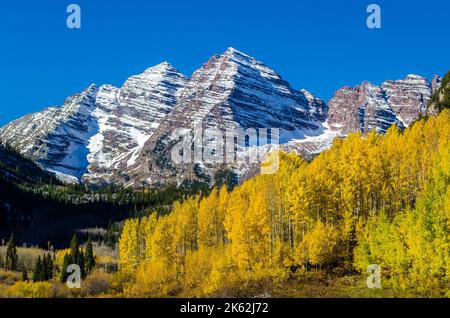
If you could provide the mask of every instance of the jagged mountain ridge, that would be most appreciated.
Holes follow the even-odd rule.
[[[88,173],[83,175],[83,181],[90,183],[106,183],[113,182],[112,178],[115,172],[126,168],[134,163],[135,159],[145,143],[159,126],[160,122],[173,108],[181,91],[187,82],[187,78],[166,62],[164,62],[156,66],[148,69],[142,74],[130,77],[120,89],[115,89],[114,97],[98,101],[100,110],[102,106],[107,109],[108,105],[114,105],[106,116],[100,115],[100,129],[97,135],[92,138],[89,145],[91,152],[89,158],[89,164]]]
[[[304,132],[319,134],[323,128],[319,127],[326,117],[326,104],[306,91],[296,91],[276,73],[257,60],[231,48],[219,56],[215,56],[189,79],[174,69],[166,62],[149,69],[141,75],[130,77],[120,89],[109,85],[98,86],[92,85],[81,93],[67,99],[62,107],[53,107],[38,113],[28,115],[5,126],[0,132],[0,139],[47,169],[57,173],[68,181],[81,181],[97,184],[116,182],[131,184],[129,172],[138,171],[136,160],[146,161],[145,155],[141,155],[141,150],[154,133],[159,136],[172,127],[188,127],[190,123],[198,121],[209,122],[209,127],[232,128],[238,125],[244,127],[281,127],[287,134],[283,138],[302,137]],[[220,116],[210,116],[219,112]]]
[[[440,111],[446,108],[450,108],[450,70],[444,77],[433,81],[433,91],[434,91],[432,100],[429,106],[429,109],[434,112]]]
[[[169,112],[176,102],[179,90],[185,86],[186,77],[165,62],[147,70],[142,74],[129,78],[120,89],[110,85],[90,85],[85,91],[68,98],[61,107],[51,107],[43,111],[25,116],[10,123],[1,129],[0,136],[1,141],[16,149],[25,156],[32,159],[46,169],[55,172],[64,180],[70,182],[84,181],[89,183],[106,184],[115,181],[110,178],[123,162],[132,163],[133,158],[158,126],[161,119]]]
[[[194,128],[200,126],[202,131],[212,127],[221,131],[224,135],[227,130],[255,128],[280,128],[280,142],[285,143],[293,139],[303,139],[307,135],[320,135],[324,128],[321,123],[326,119],[327,109],[325,103],[305,90],[296,91],[276,73],[259,61],[230,47],[229,49],[219,56],[214,56],[198,70],[194,73],[173,110],[164,120],[157,132],[150,139],[134,166],[128,171],[131,182],[152,184],[162,180],[171,180],[175,182],[193,178],[194,163],[183,165],[172,165],[169,160],[173,143],[171,137],[174,128],[183,129],[192,135]],[[229,165],[225,167],[220,165],[208,166],[202,164],[201,174],[212,178],[217,171],[229,168],[242,174],[245,165]]]
[[[400,81],[387,81],[378,87],[366,82],[356,88],[345,87],[337,91],[328,105],[320,99],[304,89],[295,90],[274,71],[259,61],[233,48],[230,48],[220,55],[215,55],[189,78],[183,75],[166,62],[150,68],[140,75],[132,76],[119,88],[109,85],[92,85],[83,92],[68,98],[62,107],[51,107],[41,112],[24,116],[0,129],[0,139],[46,169],[55,172],[67,181],[103,185],[113,183],[134,186],[175,183],[198,178],[199,169],[191,164],[175,166],[170,163],[170,152],[173,146],[171,135],[175,129],[180,128],[191,134],[193,127],[200,125],[202,129],[217,128],[222,131],[237,128],[280,128],[280,139],[284,150],[295,150],[304,155],[317,153],[329,147],[336,136],[355,131],[367,132],[374,129],[383,134],[391,125],[406,126],[426,111],[426,106],[432,94],[440,86],[441,78],[436,76],[431,83],[419,76],[411,75]],[[213,178],[220,170],[229,169],[236,170],[242,179],[254,174],[255,168],[247,165],[216,166],[201,165],[200,174]]]
[[[441,79],[438,75],[434,77],[431,84],[426,78],[413,74],[409,74],[405,79],[399,80],[387,80],[379,86],[367,82],[355,87],[346,86],[338,90],[328,104],[329,108],[329,116],[327,122],[331,129],[338,131],[343,135],[356,131],[367,133],[374,129],[380,133],[385,133],[390,126],[395,125],[402,127],[406,127],[420,117],[429,114],[435,114],[435,110],[431,109],[427,109],[435,90],[439,88]]]

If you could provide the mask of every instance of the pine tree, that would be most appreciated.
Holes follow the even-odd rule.
[[[41,265],[41,271],[39,275],[42,282],[47,280],[47,273],[48,263],[47,256],[45,253],[42,258]]]
[[[38,258],[36,261],[33,273],[32,280],[34,282],[38,282],[43,280],[43,270],[42,265],[41,256],[38,256]]]
[[[43,265],[44,276],[46,281],[49,280],[53,279],[53,268],[54,268],[52,256],[49,254],[45,255],[44,254],[45,261],[45,265]]]
[[[71,260],[73,264],[80,264],[80,253],[78,239],[76,234],[74,234],[71,242],[70,249]]]
[[[89,238],[86,245],[86,252],[85,261],[86,267],[85,265],[86,272],[88,275],[91,274],[95,266],[95,258],[93,252],[93,246],[91,241],[90,238]]]
[[[15,241],[14,234],[12,234],[9,241],[7,245],[7,251],[6,255],[5,266],[7,270],[17,270],[17,266],[18,258],[17,250],[15,245]]]
[[[79,262],[78,264],[80,268],[81,276],[84,279],[86,277],[85,262],[85,255],[83,251],[79,251]]]
[[[107,229],[107,231],[105,237],[105,245],[113,249],[115,248],[116,243],[115,236],[115,232],[114,225],[113,225],[110,220]]]
[[[60,274],[60,281],[61,283],[65,283],[66,282],[68,277],[67,270],[68,266],[72,263],[71,258],[72,257],[68,254],[67,254],[64,256],[63,263]]]
[[[24,282],[28,281],[28,273],[25,267],[24,266],[22,273],[22,281],[26,281]]]

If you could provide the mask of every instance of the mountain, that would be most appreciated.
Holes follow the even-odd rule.
[[[180,93],[186,84],[187,78],[166,62],[148,69],[142,74],[130,77],[120,89],[111,88],[106,90],[103,94],[97,96],[97,108],[93,115],[98,119],[98,132],[90,138],[88,147],[89,151],[88,159],[89,163],[88,170],[82,177],[84,182],[93,183],[111,183],[113,174],[133,164],[144,144],[159,126],[163,118],[169,113],[176,103]]]
[[[428,107],[434,93],[440,94],[443,80],[436,75],[431,82],[417,75],[408,75],[404,80],[386,81],[379,86],[367,82],[355,87],[344,87],[338,90],[328,104],[304,89],[297,90],[273,70],[258,60],[231,47],[219,55],[215,55],[188,78],[166,62],[147,69],[141,74],[130,77],[120,88],[109,85],[98,86],[93,84],[83,91],[68,98],[63,105],[49,108],[20,118],[0,129],[0,141],[54,174],[64,181],[75,183],[81,182],[97,186],[116,184],[134,187],[199,182],[213,184],[220,179],[237,182],[259,173],[259,162],[239,161],[225,162],[210,162],[191,156],[191,161],[174,164],[173,154],[188,158],[191,152],[207,154],[214,159],[225,153],[223,136],[228,132],[245,131],[250,134],[254,128],[256,140],[245,138],[232,143],[232,157],[239,156],[246,150],[263,158],[271,148],[278,128],[281,150],[296,151],[308,158],[330,147],[334,138],[356,131],[366,133],[374,129],[383,134],[391,125],[406,127],[422,115],[437,113],[437,107]]]
[[[393,125],[397,125],[400,127],[407,127],[414,121],[421,116],[433,112],[427,110],[427,106],[431,99],[434,91],[440,86],[440,77],[436,76],[433,80],[433,84],[423,77],[412,74],[401,80],[390,80],[386,81],[379,86],[374,85],[368,82],[364,82],[360,85],[355,87],[344,87],[338,90],[329,102],[329,112],[328,123],[331,129],[338,131],[342,134],[347,134],[353,131],[358,131],[366,133],[374,129],[380,133],[385,133],[387,129]]]
[[[238,128],[246,129],[251,128],[280,128],[280,142],[285,143],[294,139],[302,139],[308,136],[321,134],[324,129],[322,124],[327,114],[327,107],[325,103],[305,90],[295,90],[275,72],[259,61],[230,47],[223,54],[213,57],[192,75],[174,108],[162,122],[159,129],[144,146],[134,165],[126,172],[132,184],[151,184],[163,182],[181,182],[187,179],[198,179],[211,180],[218,171],[230,169],[242,174],[244,169],[243,165],[215,165],[189,163],[185,165],[174,165],[171,160],[171,154],[175,141],[172,134],[174,129],[183,130],[185,135],[191,135],[190,143],[195,144],[194,128],[199,127],[204,133],[209,128],[218,129],[224,136],[226,131],[233,131]]]
[[[147,70],[142,74],[129,78],[120,89],[110,85],[97,86],[92,85],[82,92],[68,98],[62,106],[48,108],[43,111],[25,116],[8,124],[0,130],[0,138],[3,143],[11,146],[46,169],[55,173],[66,182],[76,182],[82,181],[103,184],[113,182],[110,176],[123,165],[132,162],[142,146],[158,126],[161,120],[175,104],[179,93],[187,81],[186,77],[165,62]]]
[[[65,247],[76,230],[98,226],[106,226],[110,220],[121,220],[133,210],[133,205],[125,201],[115,200],[106,201],[107,196],[97,192],[84,191],[84,187],[65,186],[58,180],[54,174],[44,170],[31,160],[24,157],[13,149],[0,145],[0,239],[8,238],[13,232],[17,242],[43,246],[47,246],[49,241],[56,247]],[[133,196],[129,195],[128,199]]]
[[[434,93],[431,101],[429,105],[429,110],[432,112],[436,112],[441,111],[446,108],[450,108],[450,70],[444,77],[443,79],[439,79],[433,80],[434,89]]]
[[[0,145],[0,187],[3,193],[6,187],[6,183],[31,184],[45,183],[46,184],[57,184],[59,183],[55,175],[41,168],[31,160],[24,157],[11,148],[7,146]]]
[[[115,183],[134,185],[174,181],[166,178],[167,170],[153,179],[149,166],[157,167],[159,162],[171,160],[167,153],[164,159],[148,153],[170,151],[170,146],[165,149],[156,149],[155,145],[162,145],[175,128],[191,129],[199,123],[205,128],[217,128],[223,131],[236,128],[280,128],[280,141],[284,142],[321,134],[324,129],[322,124],[326,118],[327,108],[325,103],[305,90],[295,90],[275,72],[257,60],[231,47],[221,55],[213,57],[188,79],[166,62],[150,68],[140,75],[130,77],[120,89],[110,85],[97,86],[92,85],[82,92],[71,97],[60,107],[51,107],[41,112],[25,116],[8,124],[0,130],[1,140],[48,170],[57,173],[62,180],[74,182],[83,182],[100,185]]]
[[[90,136],[94,134],[94,121],[90,116],[95,106],[95,97],[98,91],[97,87],[93,85],[84,91],[67,99],[63,107],[51,107],[41,112],[28,115],[9,124],[2,129],[0,135],[2,142],[16,149],[23,155],[35,161],[47,170],[66,174],[72,178],[82,177],[86,166],[86,157],[88,153],[86,146]]]

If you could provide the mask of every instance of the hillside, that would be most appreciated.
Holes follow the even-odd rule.
[[[125,290],[126,295],[155,297],[180,296],[241,296],[254,297],[266,292],[273,296],[302,295],[301,286],[293,287],[293,282],[304,284],[307,290],[313,284],[318,295],[350,296],[356,292],[355,285],[364,288],[364,278],[354,274],[364,275],[369,265],[376,264],[381,268],[383,291],[367,291],[367,295],[426,296],[448,296],[450,210],[450,110],[445,110],[439,116],[417,121],[404,131],[392,126],[384,136],[372,132],[367,135],[351,134],[343,140],[336,140],[331,147],[308,164],[299,155],[280,153],[280,169],[275,175],[261,175],[247,181],[229,193],[225,188],[214,189],[207,198],[194,197],[175,205],[169,215],[161,217],[154,215],[141,219],[130,219],[125,223],[120,242],[120,270],[134,275],[133,284]],[[328,289],[327,283],[339,284]]]
[[[8,239],[11,233],[15,234],[18,242],[35,245],[46,246],[49,241],[56,247],[66,246],[75,231],[92,227],[105,227],[111,222],[120,221],[136,212],[143,213],[148,209],[165,213],[172,202],[192,193],[196,193],[200,189],[167,188],[143,192],[128,190],[118,187],[111,187],[100,190],[79,186],[65,185],[58,180],[55,175],[42,169],[29,159],[25,158],[10,148],[0,146],[0,239]]]
[[[433,96],[433,97],[429,106],[430,109],[435,109],[439,111],[450,108],[450,70],[444,77],[440,86],[436,91]]]

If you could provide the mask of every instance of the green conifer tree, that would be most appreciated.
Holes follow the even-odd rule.
[[[61,283],[65,283],[67,280],[68,275],[67,272],[67,267],[72,263],[70,255],[65,255],[63,260],[63,264],[61,270],[60,277],[60,281]]]
[[[93,252],[93,246],[91,241],[90,238],[89,238],[86,245],[86,250],[85,261],[86,267],[85,265],[86,272],[88,275],[91,274],[95,266],[95,260]]]
[[[71,260],[73,264],[79,264],[80,258],[80,253],[78,239],[76,235],[77,234],[74,234],[71,242],[70,249]]]
[[[49,280],[53,279],[53,269],[54,267],[52,258],[50,254],[46,254],[48,255],[44,256],[46,259],[44,270],[45,280]]]
[[[34,282],[38,282],[42,280],[42,265],[41,256],[38,256],[38,258],[35,264],[34,270],[33,272],[32,281]]]
[[[5,266],[7,270],[17,270],[17,268],[18,256],[16,247],[15,242],[14,234],[12,234],[9,241],[7,245],[7,251],[6,255]]]
[[[83,251],[80,251],[79,254],[79,261],[78,265],[80,266],[81,277],[84,279],[86,277],[85,262],[85,255]]]
[[[25,267],[24,266],[22,273],[22,281],[28,281],[28,273]]]

